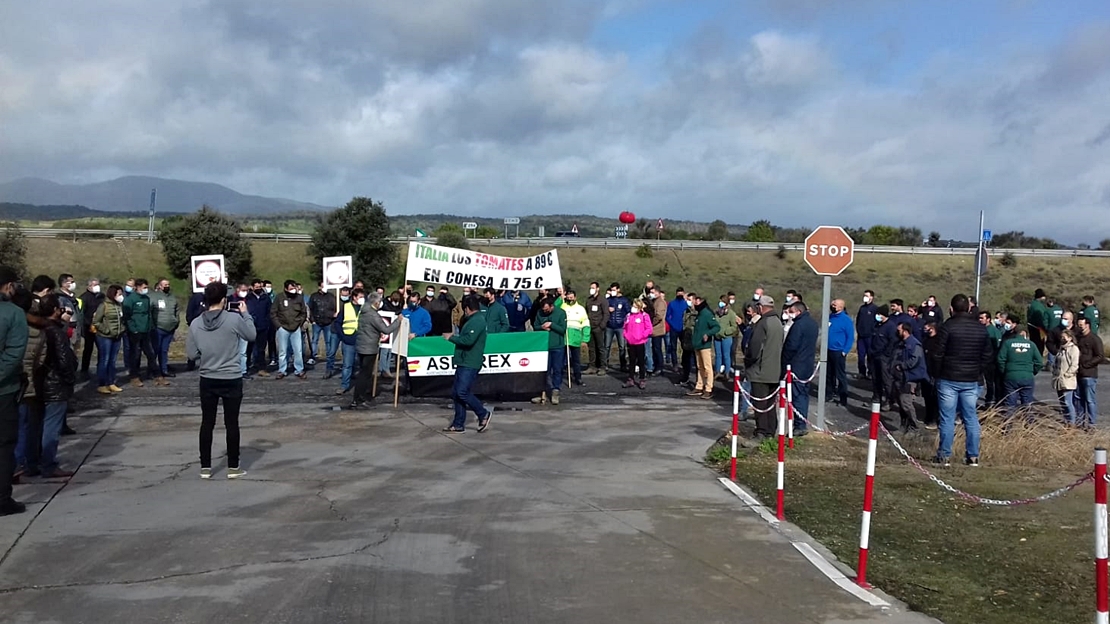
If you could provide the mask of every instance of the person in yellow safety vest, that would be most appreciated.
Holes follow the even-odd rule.
[[[339,336],[343,364],[341,380],[341,387],[335,392],[338,396],[350,391],[353,386],[353,379],[358,358],[356,346],[357,332],[361,307],[355,303],[356,297],[349,287],[340,288],[340,302],[338,313],[332,326],[333,332]],[[363,295],[362,290],[358,288],[357,295]]]
[[[574,289],[566,289],[563,294],[562,309],[566,312],[567,318],[566,345],[569,351],[570,369],[570,374],[575,385],[580,386],[584,385],[582,380],[581,352],[583,345],[589,343],[591,328],[588,314],[585,308],[577,302],[577,297]]]

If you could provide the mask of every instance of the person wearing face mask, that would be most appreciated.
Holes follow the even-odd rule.
[[[510,331],[509,319],[507,310],[501,302],[495,289],[487,287],[483,292],[480,302],[482,308],[485,312],[488,325],[487,330],[487,334],[495,334],[506,333]]]
[[[203,313],[206,309],[204,302],[204,292],[193,292],[186,305],[185,318],[187,326],[191,325],[192,321]],[[186,370],[191,372],[195,370],[196,366],[196,362],[187,358],[186,365]],[[126,344],[123,349],[126,353]]]
[[[160,376],[156,383],[166,386],[165,377],[175,377],[168,364],[170,346],[180,322],[179,306],[176,297],[172,295],[170,283],[167,279],[163,278],[158,280],[153,291],[150,296],[154,328],[153,337],[154,349],[157,357]]]
[[[754,291],[752,297],[752,301],[757,304],[760,302],[764,294],[764,289],[761,287],[757,287]]]
[[[873,393],[870,403],[884,403],[889,386],[886,382],[883,372],[884,363],[882,358],[884,353],[888,350],[888,333],[885,326],[889,324],[889,309],[885,304],[877,308],[873,318],[875,325],[868,354],[868,368],[872,382]]]
[[[930,295],[925,302],[923,302],[918,311],[920,317],[924,323],[933,322],[940,325],[944,320],[943,310],[938,305],[935,295]]]
[[[788,308],[797,302],[802,301],[801,297],[796,290],[791,289],[787,291],[785,295],[784,300],[783,312],[786,312]]]
[[[384,295],[384,288],[380,288],[375,291],[382,296],[382,304],[378,313],[389,313],[393,315],[393,318],[400,318],[405,305],[400,293],[395,291],[388,296]],[[378,364],[379,368],[379,375],[386,379],[393,379],[394,362],[391,347],[382,346],[379,350]]]
[[[1043,366],[1043,359],[1035,344],[1015,328],[1003,342],[996,359],[998,369],[1004,380],[1007,406],[1011,412],[1021,406],[1034,404],[1035,376]],[[1016,325],[1018,320],[1010,319]]]
[[[739,309],[736,309],[736,305],[737,301],[735,292],[729,291],[727,294],[727,301],[729,306],[734,308],[738,315],[738,317],[743,318],[743,308]]]
[[[605,375],[605,365],[603,356],[605,331],[610,315],[607,302],[600,288],[599,282],[590,282],[589,295],[585,302],[585,306],[589,323],[592,329],[589,337],[588,350],[588,368],[585,374]]]
[[[131,385],[135,387],[144,387],[141,372],[142,357],[146,356],[148,378],[157,380],[157,385],[162,385],[165,381],[160,374],[151,340],[151,335],[153,328],[153,319],[148,282],[144,279],[138,277],[135,281],[135,289],[125,299],[123,306],[124,320],[130,347],[128,358]]]
[[[1000,403],[1003,397],[1002,391],[1004,384],[1000,381],[995,363],[1002,341],[1003,334],[1000,325],[992,322],[990,310],[979,310],[978,315],[979,323],[986,327],[992,351],[992,360],[987,370],[983,372],[983,399],[986,405],[994,405]]]
[[[526,292],[518,290],[504,292],[501,298],[501,303],[505,307],[509,323],[509,332],[521,332],[526,331],[529,318],[529,313],[532,307],[532,303],[531,299]]]
[[[653,284],[652,289],[649,293],[645,306],[652,321],[652,334],[650,342],[647,348],[649,369],[649,374],[657,376],[663,374],[665,365],[664,354],[664,345],[667,333],[666,318],[668,304],[665,298],[665,294],[660,286]]]
[[[446,287],[441,287],[437,296],[433,286],[429,286],[426,290],[426,296],[422,304],[429,313],[432,320],[432,335],[444,335],[453,333],[452,313],[457,304],[456,299],[451,295]]]
[[[694,331],[697,320],[698,311],[694,305],[697,297],[696,293],[686,293],[687,309],[683,315],[681,344],[682,350],[681,360],[682,378],[675,385],[686,386],[692,389],[696,383],[690,379],[692,373],[696,376],[696,359],[694,337]]]
[[[1052,379],[1053,387],[1056,391],[1061,410],[1067,424],[1072,426],[1076,425],[1077,415],[1074,399],[1074,394],[1077,387],[1077,377],[1079,366],[1079,349],[1075,342],[1073,332],[1067,328],[1060,332],[1058,348],[1052,371]]]
[[[630,371],[627,379],[622,387],[629,388],[636,386],[641,390],[645,389],[646,365],[646,345],[650,338],[651,330],[651,322],[650,317],[645,311],[644,300],[638,299],[632,302],[632,313],[627,316],[624,329],[625,340],[629,347],[630,363]]]
[[[739,323],[737,315],[727,303],[727,295],[720,297],[714,310],[720,329],[714,338],[714,357],[717,379],[725,380],[732,370],[732,360],[733,346],[739,331]]]
[[[57,462],[57,449],[66,410],[73,391],[78,365],[75,353],[72,349],[66,326],[62,319],[63,308],[59,297],[52,293],[40,298],[37,316],[28,317],[28,323],[36,322],[41,331],[43,341],[33,355],[34,362],[29,376],[34,389],[33,397],[25,397],[23,406],[27,425],[16,453],[16,462],[25,466],[27,475],[48,478],[70,478],[74,472],[61,470]]]
[[[966,435],[965,462],[975,468],[979,465],[980,428],[977,411],[978,381],[990,362],[992,350],[986,330],[970,313],[970,301],[966,295],[958,294],[952,297],[949,317],[939,329],[936,344],[930,356],[935,366],[940,414],[938,451],[934,461],[942,466],[949,467],[957,415],[963,420]]]
[[[354,387],[353,397],[349,409],[359,410],[366,408],[368,403],[374,400],[373,391],[373,376],[378,367],[377,359],[380,353],[383,336],[396,332],[401,323],[401,316],[397,316],[388,324],[378,312],[382,304],[381,294],[372,293],[365,297],[359,296],[354,303],[363,309],[359,316],[356,346],[361,362],[361,370]],[[435,321],[433,316],[433,331],[435,326]],[[446,336],[452,332],[445,332]]]
[[[431,318],[427,311],[420,306],[420,296],[416,293],[411,293],[408,297],[406,308],[401,312],[404,317],[409,319],[410,327],[410,339],[429,335],[432,328]]]
[[[797,301],[787,309],[791,322],[791,330],[785,336],[781,354],[781,376],[785,379],[786,367],[790,366],[793,374],[792,395],[794,409],[804,418],[808,418],[809,392],[809,380],[814,377],[816,362],[816,350],[819,333],[818,322],[813,318],[804,302]],[[794,418],[794,437],[803,436],[808,432],[805,419]]]
[[[666,342],[666,361],[672,371],[679,371],[680,361],[679,349],[682,341],[683,318],[689,306],[686,300],[686,293],[682,287],[678,287],[675,292],[675,296],[667,305],[665,316],[665,322],[667,327]]]
[[[827,383],[825,401],[830,402],[835,397],[843,407],[847,407],[849,390],[846,367],[846,357],[852,347],[854,340],[854,323],[845,311],[846,303],[841,299],[832,300],[830,308],[828,345],[826,377]]]
[[[744,442],[745,447],[758,447],[763,440],[776,434],[777,426],[777,419],[774,408],[774,396],[779,384],[784,340],[782,325],[775,313],[775,301],[769,296],[763,296],[758,303],[757,311],[759,315],[753,326],[748,345],[744,352],[744,365],[747,377],[750,381],[753,399],[756,423],[756,428],[752,439]]]
[[[464,313],[463,324],[458,334],[451,335],[447,338],[454,346],[453,364],[455,365],[455,377],[452,392],[454,411],[454,417],[451,425],[442,430],[446,433],[465,433],[465,423],[468,409],[474,411],[478,421],[478,433],[483,432],[488,428],[493,409],[484,406],[471,391],[481,369],[484,365],[488,321],[482,317],[481,303],[478,297],[472,296],[463,299]]]
[[[320,338],[323,337],[325,350],[326,366],[325,379],[329,379],[334,375],[339,339],[331,329],[337,314],[336,298],[333,293],[328,292],[324,283],[319,281],[317,291],[310,296],[309,303],[309,313],[312,323],[310,344],[313,353],[318,353]]]
[[[938,344],[938,326],[934,323],[926,323],[923,329],[924,338],[921,342],[925,356],[927,377],[921,383],[920,387],[925,406],[923,424],[926,430],[937,430],[940,416],[936,383],[938,372],[936,361],[932,356]]]
[[[540,309],[534,324],[535,331],[548,331],[548,367],[545,392],[530,401],[534,404],[546,404],[549,400],[552,405],[558,406],[560,402],[560,389],[562,384],[566,361],[566,352],[567,314],[560,306],[556,306],[553,298],[549,295],[539,302]]]
[[[276,337],[277,327],[271,322],[269,323],[270,329],[266,337],[268,350],[270,359],[269,366],[274,369],[277,365],[277,356]],[[271,312],[274,303],[277,299],[277,292],[275,294],[272,282],[267,280],[263,282],[263,291],[271,302]]]
[[[696,317],[692,335],[692,347],[696,361],[697,373],[696,384],[692,391],[687,393],[687,396],[712,399],[714,386],[713,361],[713,349],[715,336],[721,331],[721,326],[706,300],[700,297],[695,297],[695,303]]]
[[[893,380],[892,399],[900,413],[900,428],[908,432],[916,431],[918,427],[914,397],[921,383],[928,379],[927,365],[923,347],[918,339],[913,334],[914,328],[908,323],[902,323],[897,327],[898,345],[893,360]],[[895,427],[887,426],[889,431],[898,431]]]
[[[339,396],[350,391],[353,386],[354,375],[358,366],[357,337],[358,324],[362,305],[355,302],[361,300],[364,294],[361,290],[353,290],[343,287],[340,291],[340,304],[333,326],[333,332],[339,337],[342,361],[341,387],[335,392]],[[412,297],[416,299],[419,307],[419,294],[413,293]],[[430,329],[430,315],[427,322]]]
[[[1070,312],[1061,312],[1061,317],[1056,321],[1052,329],[1050,329],[1046,338],[1046,367],[1050,372],[1055,370],[1055,360],[1062,346],[1062,336],[1063,332],[1074,328],[1074,314]]]
[[[623,329],[627,316],[631,311],[631,304],[628,298],[623,295],[619,283],[613,282],[609,288],[610,295],[607,300],[610,317],[606,329],[606,334],[604,350],[605,354],[605,363],[608,368],[613,343],[617,343],[620,368],[621,372],[628,372],[627,355],[627,344],[624,338]]]
[[[564,291],[563,302],[561,306],[567,317],[566,342],[567,354],[566,358],[569,362],[569,373],[574,384],[579,386],[583,386],[581,358],[582,347],[587,344],[591,335],[591,325],[585,308],[578,303],[576,291],[568,288]]]
[[[89,374],[93,350],[97,343],[95,334],[92,333],[92,319],[98,309],[105,299],[99,280],[91,277],[87,282],[86,290],[79,297],[79,306],[82,311],[82,331],[83,343],[80,372],[84,375]]]
[[[288,362],[289,352],[292,351],[294,374],[297,378],[303,380],[307,378],[303,356],[303,345],[300,334],[302,327],[307,320],[307,307],[302,296],[296,292],[295,282],[287,280],[284,285],[284,295],[275,301],[271,310],[271,323],[277,328],[278,366],[276,379],[283,379],[288,374]]]
[[[240,303],[246,304],[249,293],[249,287],[246,283],[240,282],[230,292],[227,302],[227,310],[232,313],[236,312],[239,308]],[[239,345],[241,375],[245,379],[250,379],[250,373],[253,363],[253,347],[251,343],[242,340]]]
[[[98,356],[97,365],[98,393],[107,394],[122,392],[122,388],[116,385],[117,369],[116,360],[125,330],[123,322],[123,308],[124,296],[122,286],[113,285],[108,288],[107,295],[98,307],[91,320],[96,339]]]
[[[248,314],[252,317],[255,329],[256,337],[255,341],[248,346],[249,360],[248,375],[255,374],[261,377],[268,377],[270,373],[267,369],[268,361],[268,342],[267,338],[271,330],[270,316],[272,305],[270,297],[265,293],[262,280],[254,279],[245,298]]]
[[[857,366],[859,379],[868,379],[870,375],[869,365],[872,340],[877,323],[875,319],[878,307],[874,302],[874,291],[866,290],[863,295],[862,304],[859,308],[855,317],[856,343],[858,361]]]
[[[741,314],[738,318],[739,323],[737,338],[734,340],[732,358],[733,371],[729,374],[739,373],[741,380],[740,413],[742,420],[749,420],[751,415],[750,410],[751,404],[747,397],[751,395],[751,382],[747,375],[745,367],[745,356],[755,325],[760,318],[757,304],[750,302],[745,302],[741,309]]]
[[[535,298],[529,311],[528,322],[532,329],[536,331],[536,317],[542,309],[542,301],[549,296],[554,297],[554,291],[550,291],[547,289],[539,289]]]

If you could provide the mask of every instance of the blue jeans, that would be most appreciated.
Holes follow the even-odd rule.
[[[964,424],[966,436],[966,454],[967,458],[978,457],[980,444],[980,427],[976,411],[977,396],[979,387],[977,382],[961,382],[939,379],[936,386],[940,411],[938,457],[945,458],[951,457],[957,411]]]
[[[670,329],[666,337],[666,359],[667,363],[676,368],[680,365],[679,354],[679,347],[681,343],[681,330]]]
[[[1006,396],[1006,406],[1012,409],[1022,405],[1030,405],[1034,403],[1034,379],[1023,381],[1006,380],[1005,384]]]
[[[791,384],[792,399],[794,408],[804,417],[808,419],[808,408],[810,399],[809,394],[809,384],[795,379]],[[793,428],[795,432],[806,430],[806,422],[794,416]]]
[[[1077,399],[1077,406],[1079,409],[1079,419],[1078,424],[1092,426],[1096,424],[1097,420],[1097,378],[1079,377],[1076,393]]]
[[[548,351],[547,389],[549,393],[552,391],[559,390],[563,381],[566,362],[565,361],[566,352],[561,349],[553,349]]]
[[[352,389],[353,377],[358,357],[356,345],[354,344],[341,343],[342,350],[343,366],[342,371],[341,388],[345,390]]]
[[[663,347],[666,336],[652,336],[650,346],[651,359],[648,360],[655,363],[652,369],[651,367],[652,372],[661,372],[665,365],[664,352]]]
[[[121,342],[120,338],[109,338],[99,335],[96,336],[97,350],[97,371],[98,383],[100,387],[106,387],[115,384],[117,373],[117,356],[121,346]]]
[[[336,362],[336,354],[339,343],[338,336],[331,326],[320,326],[313,323],[312,330],[312,337],[311,344],[312,352],[316,352],[320,336],[324,335],[327,363],[326,371],[330,372],[334,371]]]
[[[53,473],[58,467],[57,450],[63,421],[67,407],[67,402],[54,402],[44,404],[34,399],[23,401],[19,408],[19,417],[20,433],[15,452],[17,467],[24,467],[31,471],[38,470],[45,474]]]
[[[247,351],[249,347],[249,343],[245,340],[239,339],[238,349],[239,353],[240,369],[240,374],[246,377],[248,369],[247,364],[248,359],[247,355]]]
[[[655,364],[653,358],[653,352],[650,337],[647,344],[645,344],[645,374],[655,370]]]
[[[741,412],[748,412],[752,405],[746,396],[751,394],[752,388],[750,380],[744,378],[741,382],[741,387],[743,391],[741,394],[740,409]]]
[[[617,343],[620,363],[623,368],[627,366],[627,343],[623,334],[623,329],[605,328],[604,353],[603,363],[608,367],[611,355],[611,349],[614,339]]]
[[[479,371],[471,368],[457,367],[455,373],[454,384],[452,390],[452,397],[454,408],[454,419],[451,427],[458,429],[464,429],[468,409],[473,411],[480,421],[488,417],[489,412],[482,403],[470,390],[478,377]]]
[[[732,362],[731,358],[734,338],[728,337],[729,338],[717,339],[714,340],[714,349],[716,372],[730,373],[732,369]]]
[[[170,346],[174,338],[174,331],[166,331],[159,329],[155,329],[155,342],[154,349],[157,356],[160,371],[164,376],[168,371],[168,355]]]
[[[290,350],[292,354],[295,375],[300,375],[304,373],[303,342],[299,328],[291,332],[279,327],[276,334],[278,357],[278,374],[284,374],[287,370],[287,366]],[[245,367],[245,351],[242,361]]]
[[[391,371],[391,349],[383,348],[379,348],[379,373],[384,374]]]
[[[1071,425],[1076,424],[1077,418],[1077,412],[1074,401],[1075,390],[1063,390],[1057,391],[1058,397],[1066,422]]]

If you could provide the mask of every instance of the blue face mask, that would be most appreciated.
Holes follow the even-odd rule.
[[[726,307],[726,304],[723,302],[719,302],[718,306],[721,310],[722,309]]]
[[[341,296],[341,300],[345,302],[349,301],[350,300],[350,296]]]
[[[124,290],[128,293],[129,293],[133,292],[133,287],[129,285],[128,285],[124,287]]]
[[[876,322],[881,322],[883,321],[883,317],[881,315],[877,314],[876,313],[875,318]]]
[[[1069,327],[1070,323],[1071,322],[1067,319],[1062,319],[1061,323],[1064,328]]]

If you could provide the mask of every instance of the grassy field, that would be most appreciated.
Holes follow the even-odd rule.
[[[786,288],[798,289],[808,301],[819,303],[821,282],[804,263],[799,252],[791,252],[781,259],[773,252],[656,251],[653,258],[638,258],[634,250],[570,249],[561,251],[560,259],[565,281],[581,291],[592,281],[623,283],[626,291],[638,289],[646,279],[654,279],[671,292],[676,285],[713,296],[735,290],[743,299],[758,285],[780,300]],[[943,302],[956,292],[974,292],[971,258],[955,256],[913,256],[859,253],[852,267],[833,281],[833,295],[847,299],[851,310],[865,288],[874,289],[881,300],[897,297],[918,303],[933,293]],[[1099,302],[1110,301],[1110,258],[1018,258],[1016,267],[993,266],[982,284],[984,306],[994,309],[1007,305],[1024,315],[1026,303],[1038,286],[1076,307],[1084,294],[1093,294]],[[73,242],[61,240],[28,239],[28,264],[32,272],[56,275],[64,271],[77,275],[79,280],[91,275],[118,281],[132,275],[155,279],[168,273],[159,247],[138,241],[92,240]],[[276,282],[291,278],[308,284],[312,261],[305,244],[256,241],[253,246],[255,274]],[[501,255],[529,255],[534,249],[494,248],[484,250]],[[173,282],[179,291],[186,285],[184,280]]]
[[[916,609],[950,624],[1024,624],[1089,622],[1094,601],[1092,539],[1092,487],[1089,483],[1051,502],[1015,507],[991,507],[971,504],[939,488],[901,459],[886,441],[881,441],[873,507],[868,580]],[[785,515],[854,569],[857,556],[867,442],[857,439],[835,439],[814,434],[802,440],[787,457]],[[985,437],[984,456],[991,458],[980,470],[955,465],[939,475],[959,489],[994,498],[1011,499],[1038,495],[1070,483],[1087,471],[1087,466],[1066,470],[1007,465]],[[738,479],[765,501],[774,501],[776,483],[774,453],[757,453],[741,461]],[[914,455],[923,459],[935,445],[935,435],[921,436]],[[1077,464],[1086,464],[1092,441],[1077,456]]]

